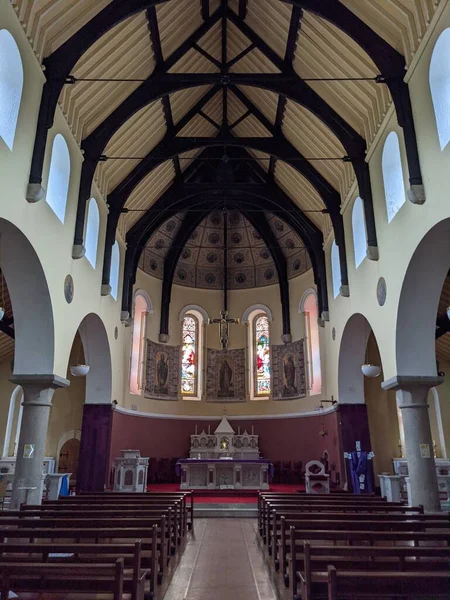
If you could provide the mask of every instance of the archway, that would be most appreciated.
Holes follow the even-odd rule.
[[[374,451],[373,463],[374,487],[378,486],[377,475],[392,468],[392,459],[398,455],[398,447],[399,432],[394,392],[385,391],[380,387],[383,380],[383,370],[377,378],[368,378],[363,375],[361,368],[362,364],[369,363],[382,367],[382,361],[375,335],[370,324],[364,315],[357,313],[350,317],[345,326],[341,341],[338,365],[338,385],[342,451],[348,453],[355,450],[357,441],[364,452]],[[351,478],[348,459],[345,466],[341,467],[346,474],[350,489]]]
[[[87,314],[80,324],[78,331],[83,347],[83,362],[90,367],[85,380],[85,402],[83,408],[79,457],[79,466],[77,476],[77,489],[87,491],[102,491],[106,482],[109,466],[109,455],[112,420],[112,372],[110,347],[107,333],[104,325],[99,316],[94,313]]]
[[[54,325],[52,304],[46,278],[40,261],[32,245],[23,233],[14,224],[0,218],[0,244],[1,270],[4,275],[12,305],[14,320],[15,352],[14,361],[14,374],[53,374],[54,358]]]
[[[435,352],[436,324],[436,317],[443,284],[450,267],[450,217],[438,223],[427,232],[417,247],[408,266],[402,286],[398,307],[396,337],[396,352],[397,374],[402,375],[411,375],[436,377],[437,371]]]

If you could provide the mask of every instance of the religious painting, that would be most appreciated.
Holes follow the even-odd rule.
[[[179,367],[180,348],[157,343],[148,340],[146,368],[145,393],[145,397],[167,400],[178,400],[178,395]]]
[[[207,378],[206,385],[207,401],[214,402],[240,402],[245,401],[245,353],[244,349],[234,350],[216,350],[208,349],[207,354]]]
[[[198,370],[197,366],[198,348],[198,319],[192,315],[186,315],[183,320],[182,329],[181,365],[181,392],[183,396],[195,396],[197,392],[197,374]]]
[[[279,400],[297,398],[306,396],[306,379],[304,355],[304,344],[303,339],[289,344],[277,345],[272,346],[273,378],[273,398]]]
[[[256,363],[255,368],[256,372],[255,379],[255,396],[266,396],[270,395],[271,389],[270,347],[270,343],[269,322],[268,318],[264,313],[255,318],[254,323],[254,332],[255,354]]]

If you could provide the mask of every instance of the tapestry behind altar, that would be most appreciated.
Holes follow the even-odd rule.
[[[207,372],[206,393],[207,401],[212,402],[241,402],[245,401],[245,349],[223,350],[219,350],[207,349]]]
[[[147,353],[146,366],[145,389],[145,396],[155,398],[166,400],[178,400],[180,360],[180,346],[170,346],[156,343],[147,339]]]
[[[281,345],[273,345],[271,349],[272,351],[273,377],[273,400],[279,400],[302,397],[306,396],[306,383],[304,353],[304,339],[290,343]]]

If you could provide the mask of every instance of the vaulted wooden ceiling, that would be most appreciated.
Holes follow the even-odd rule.
[[[207,212],[217,209],[225,188],[235,207],[242,203],[259,204],[289,222],[310,252],[322,310],[327,310],[325,264],[321,245],[332,229],[339,248],[343,285],[347,282],[346,254],[340,205],[356,179],[365,204],[368,245],[377,247],[368,168],[363,158],[393,100],[405,134],[411,183],[422,183],[407,86],[401,81],[437,8],[440,0],[127,0],[15,0],[15,8],[39,60],[44,63],[46,78],[29,183],[41,183],[46,134],[53,121],[53,110],[58,102],[85,154],[82,174],[74,245],[82,246],[86,203],[94,178],[110,207],[104,265],[103,282],[108,284],[111,249],[117,229],[128,242],[123,309],[129,309],[132,285],[140,254],[149,237],[176,210],[188,210],[193,202]],[[258,225],[268,232],[264,221]]]

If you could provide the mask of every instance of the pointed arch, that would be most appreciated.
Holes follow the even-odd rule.
[[[147,321],[149,312],[153,312],[151,302],[147,294],[142,290],[138,290],[135,294],[133,312],[133,326],[132,341],[130,363],[130,382],[129,380],[130,392],[133,394],[140,395],[144,385],[145,339],[146,341]]]
[[[299,308],[299,312],[303,313],[305,320],[305,330],[306,352],[308,364],[307,366],[308,378],[308,387],[310,395],[316,395],[321,393],[322,389],[322,380],[320,350],[319,326],[318,322],[319,314],[317,295],[316,291],[311,288],[306,290],[301,299]]]

